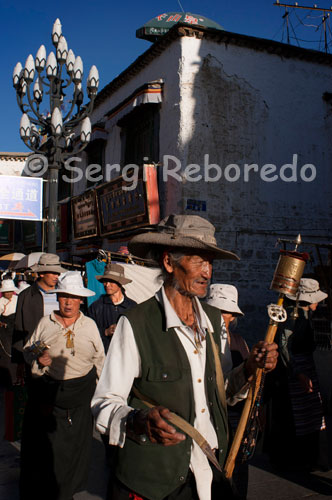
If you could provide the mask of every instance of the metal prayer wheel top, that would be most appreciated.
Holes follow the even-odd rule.
[[[306,261],[308,257],[307,254],[303,253],[281,250],[278,262],[270,288],[271,289],[283,294],[296,295],[304,269]]]

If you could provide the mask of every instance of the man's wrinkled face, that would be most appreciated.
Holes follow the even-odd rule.
[[[74,318],[79,315],[80,305],[82,301],[81,297],[64,293],[58,293],[57,296],[59,304],[59,308],[61,316],[65,318]]]
[[[172,273],[173,282],[172,283],[174,287],[183,295],[191,297],[196,296],[200,298],[205,298],[212,274],[212,258],[206,254],[197,255],[193,254],[191,255],[186,255],[179,260],[181,261],[174,263],[171,258],[168,263],[169,269],[166,270]],[[170,257],[166,254],[165,258]]]
[[[45,272],[39,274],[40,280],[40,284],[43,289],[43,284],[47,287],[52,289],[53,287],[54,289],[58,281],[59,273]]]

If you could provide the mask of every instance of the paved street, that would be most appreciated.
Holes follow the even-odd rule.
[[[322,500],[332,499],[332,471],[324,473],[313,473],[308,475],[300,474],[291,474],[280,476],[270,467],[265,455],[258,454],[251,462],[249,469],[249,485],[248,500],[295,500],[299,499]],[[18,500],[19,452],[19,443],[10,443],[2,439],[0,443],[0,500]],[[107,482],[107,470],[104,460],[104,447],[99,437],[96,433],[93,444],[93,458],[89,478],[88,490],[75,495],[74,500],[104,500]],[[4,423],[3,398],[2,391],[0,409],[1,413],[0,424],[0,435],[3,436]],[[330,446],[330,453],[332,448],[332,431],[329,436]],[[36,487],[38,483],[38,471],[36,471]],[[332,424],[332,418],[330,418],[330,429]]]

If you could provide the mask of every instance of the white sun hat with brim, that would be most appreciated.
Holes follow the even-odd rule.
[[[238,306],[238,292],[235,286],[227,284],[214,284],[210,286],[208,295],[206,301],[208,304],[213,306],[225,312],[244,316],[244,314]]]
[[[178,250],[207,252],[215,259],[223,259],[240,260],[236,254],[218,247],[215,235],[215,227],[207,220],[199,216],[193,215],[181,215],[171,214],[162,220],[156,227],[154,231],[147,232],[134,236],[128,244],[129,251],[135,256],[143,258],[149,258],[151,251],[169,248],[174,251]]]
[[[19,291],[14,282],[12,279],[4,279],[1,284],[0,291],[1,293],[8,292],[14,292],[19,293]]]
[[[44,273],[48,272],[53,273],[59,273],[57,274],[65,273],[67,270],[61,266],[60,258],[58,255],[50,253],[45,253],[40,256],[38,263],[29,267],[36,273]]]
[[[320,290],[318,281],[314,279],[310,278],[302,278],[296,295],[286,294],[287,298],[294,300],[301,301],[309,303],[318,303],[328,297],[328,294]]]
[[[81,297],[90,297],[95,295],[95,292],[91,290],[84,287],[82,277],[79,271],[67,271],[59,276],[56,289],[48,291],[47,293],[57,293],[57,294],[61,293]]]

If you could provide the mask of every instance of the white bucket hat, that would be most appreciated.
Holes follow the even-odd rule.
[[[326,293],[321,291],[319,287],[319,283],[317,280],[309,278],[302,278],[296,295],[286,294],[287,298],[294,300],[303,301],[309,303],[318,303],[328,297]]]
[[[68,271],[59,276],[56,289],[46,292],[49,293],[61,293],[83,297],[87,297],[94,296],[95,292],[84,287],[82,277],[79,271]]]
[[[12,291],[18,293],[19,291],[17,287],[15,285],[13,280],[11,279],[4,279],[1,284],[0,291],[1,293],[8,292]]]
[[[223,311],[240,315],[245,315],[238,306],[238,292],[235,286],[227,284],[214,284],[210,286],[209,291],[206,302],[211,305]]]

